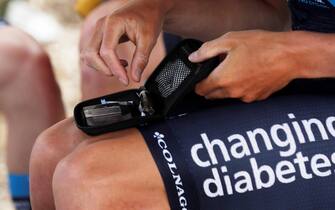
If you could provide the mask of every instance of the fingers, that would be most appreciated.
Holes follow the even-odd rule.
[[[198,83],[195,90],[196,90],[196,93],[202,96],[205,96],[218,89],[224,89],[228,84],[228,78],[226,78],[225,73],[225,69],[228,68],[229,68],[226,62],[227,61],[223,61],[207,78]],[[227,59],[229,56],[228,54]]]
[[[99,20],[97,24],[96,30],[84,54],[83,59],[87,65],[95,69],[103,72],[107,75],[114,75],[125,85],[129,85],[129,79],[125,67],[128,63],[120,60],[117,54],[117,47],[120,42],[131,41],[136,45],[136,49],[133,58],[131,66],[131,76],[134,81],[139,82],[144,69],[147,65],[151,52],[155,45],[153,36],[147,33],[139,32],[135,33],[133,30],[127,31],[127,27],[122,19],[113,16],[113,18],[109,17]]]
[[[223,37],[218,38],[218,39],[204,43],[198,50],[192,53],[189,57],[189,59],[190,61],[195,63],[202,62],[211,58],[215,57],[219,55],[228,53],[232,47],[230,42],[224,39],[226,38]]]
[[[197,84],[195,90],[198,95],[205,96],[214,91],[217,89],[218,89],[217,83],[218,82],[211,77],[209,77]]]
[[[217,89],[205,96],[205,98],[210,100],[219,99],[229,98],[230,97],[228,93],[225,89]]]
[[[261,101],[266,99],[276,91],[274,90],[268,90],[270,89],[263,90],[259,87],[255,89],[246,89],[246,87],[226,84],[226,86],[222,85],[215,85],[216,89],[214,89],[203,96],[207,99],[211,100],[220,99],[230,98],[239,99],[245,103],[249,103],[257,101]],[[202,88],[201,85],[203,84],[198,84],[197,89]],[[199,95],[198,90],[196,90]],[[252,85],[255,86],[257,85]]]
[[[112,74],[108,67],[105,63],[101,58],[99,54],[99,52],[103,37],[103,26],[104,22],[102,20],[97,22],[96,29],[86,49],[81,52],[81,60],[88,66],[94,69],[102,72],[109,76],[113,75]]]
[[[129,64],[124,60],[120,60],[116,52],[116,48],[120,40],[125,41],[124,35],[125,31],[122,26],[122,25],[114,23],[108,22],[109,20],[105,18],[98,20],[96,25],[96,29],[88,45],[85,50],[81,54],[81,58],[85,64],[94,69],[102,72],[109,76],[116,76],[124,85],[128,85],[129,83],[125,68]]]
[[[126,71],[119,58],[117,54],[116,49],[118,45],[121,38],[122,37],[124,37],[125,31],[124,26],[118,22],[117,22],[113,20],[108,20],[107,18],[105,26],[103,30],[103,39],[101,45],[101,47],[99,53],[102,59],[109,69],[113,74],[115,76],[125,85],[129,85],[129,80]]]
[[[155,43],[152,43],[152,39],[142,38],[140,38],[137,43],[135,52],[133,58],[131,66],[131,75],[133,80],[137,82],[140,82],[142,75],[143,72],[148,63],[150,55],[154,47]]]

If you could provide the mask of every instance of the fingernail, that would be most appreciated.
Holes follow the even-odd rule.
[[[128,80],[122,77],[118,77],[119,81],[125,85],[127,86],[128,84]]]
[[[189,60],[191,61],[195,61],[197,57],[198,54],[196,50],[194,53],[193,51],[193,53],[189,55]]]
[[[137,69],[135,73],[136,75],[136,80],[138,83],[141,79],[142,71],[141,69]]]

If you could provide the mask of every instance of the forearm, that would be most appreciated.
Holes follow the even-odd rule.
[[[312,32],[296,31],[298,32],[287,32],[288,39],[291,44],[287,46],[289,52],[287,56],[291,56],[292,62],[293,70],[297,72],[297,77],[302,78],[320,78],[335,77],[335,35],[333,34],[316,33]]]
[[[164,27],[165,31],[187,37],[197,38],[205,41],[215,38],[229,31],[235,31],[252,29],[281,30],[287,25],[289,18],[286,2],[284,1],[274,1],[274,4],[268,3],[270,1],[253,1],[237,0],[233,1],[223,0],[171,0],[173,3],[168,7]],[[169,0],[162,0],[166,2]]]

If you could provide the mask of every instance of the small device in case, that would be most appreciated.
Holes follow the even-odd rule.
[[[82,102],[75,107],[74,112],[75,121],[79,129],[90,135],[96,135],[132,127],[142,126],[154,121],[161,120],[178,115],[186,111],[178,108],[187,106],[191,108],[193,98],[195,101],[194,86],[201,80],[208,76],[213,69],[219,64],[219,58],[214,58],[201,63],[191,63],[188,58],[191,53],[195,51],[201,46],[202,42],[196,40],[188,39],[178,44],[176,48],[169,53],[148,79],[144,86],[138,89],[128,90]]]

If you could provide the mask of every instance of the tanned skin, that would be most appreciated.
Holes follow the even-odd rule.
[[[309,32],[274,32],[284,30],[288,22],[288,17],[286,1],[197,1],[136,0],[129,3],[99,21],[94,30],[93,38],[87,48],[82,50],[82,57],[87,65],[106,74],[116,76],[123,84],[128,84],[130,80],[139,81],[152,49],[162,29],[182,35],[201,39],[205,41],[218,37],[217,39],[208,42],[190,57],[190,61],[197,62],[219,55],[226,57],[213,73],[198,85],[196,92],[210,99],[231,97],[240,98],[247,102],[264,99],[269,95],[284,86],[294,78],[314,78],[334,76],[333,66],[334,42],[334,36]],[[73,121],[69,119],[46,131],[39,139],[34,149],[31,170],[36,175],[32,182],[36,190],[40,189],[38,175],[44,170],[49,181],[53,179],[54,198],[40,199],[36,194],[36,201],[64,210],[89,209],[169,209],[163,184],[156,167],[138,131],[134,129],[112,133],[93,138],[84,135],[74,126]],[[133,59],[127,62],[130,66],[130,78],[125,74],[124,63],[117,55],[115,49],[118,44],[129,40],[136,45]],[[259,85],[244,83],[254,79]],[[36,157],[43,157],[45,161],[41,164]],[[244,31],[250,29],[263,29],[254,31]],[[232,30],[241,32],[225,33]],[[298,35],[300,40],[294,40]],[[50,187],[50,183],[43,184]],[[319,52],[316,57],[314,52]]]
[[[6,151],[6,160],[9,173],[14,174],[28,174],[30,154],[34,143],[38,135],[44,130],[59,121],[64,119],[65,115],[59,88],[56,82],[48,55],[38,43],[31,37],[19,29],[9,26],[4,26],[0,28],[0,92],[0,111],[5,118],[7,130],[6,142],[7,146]]]

